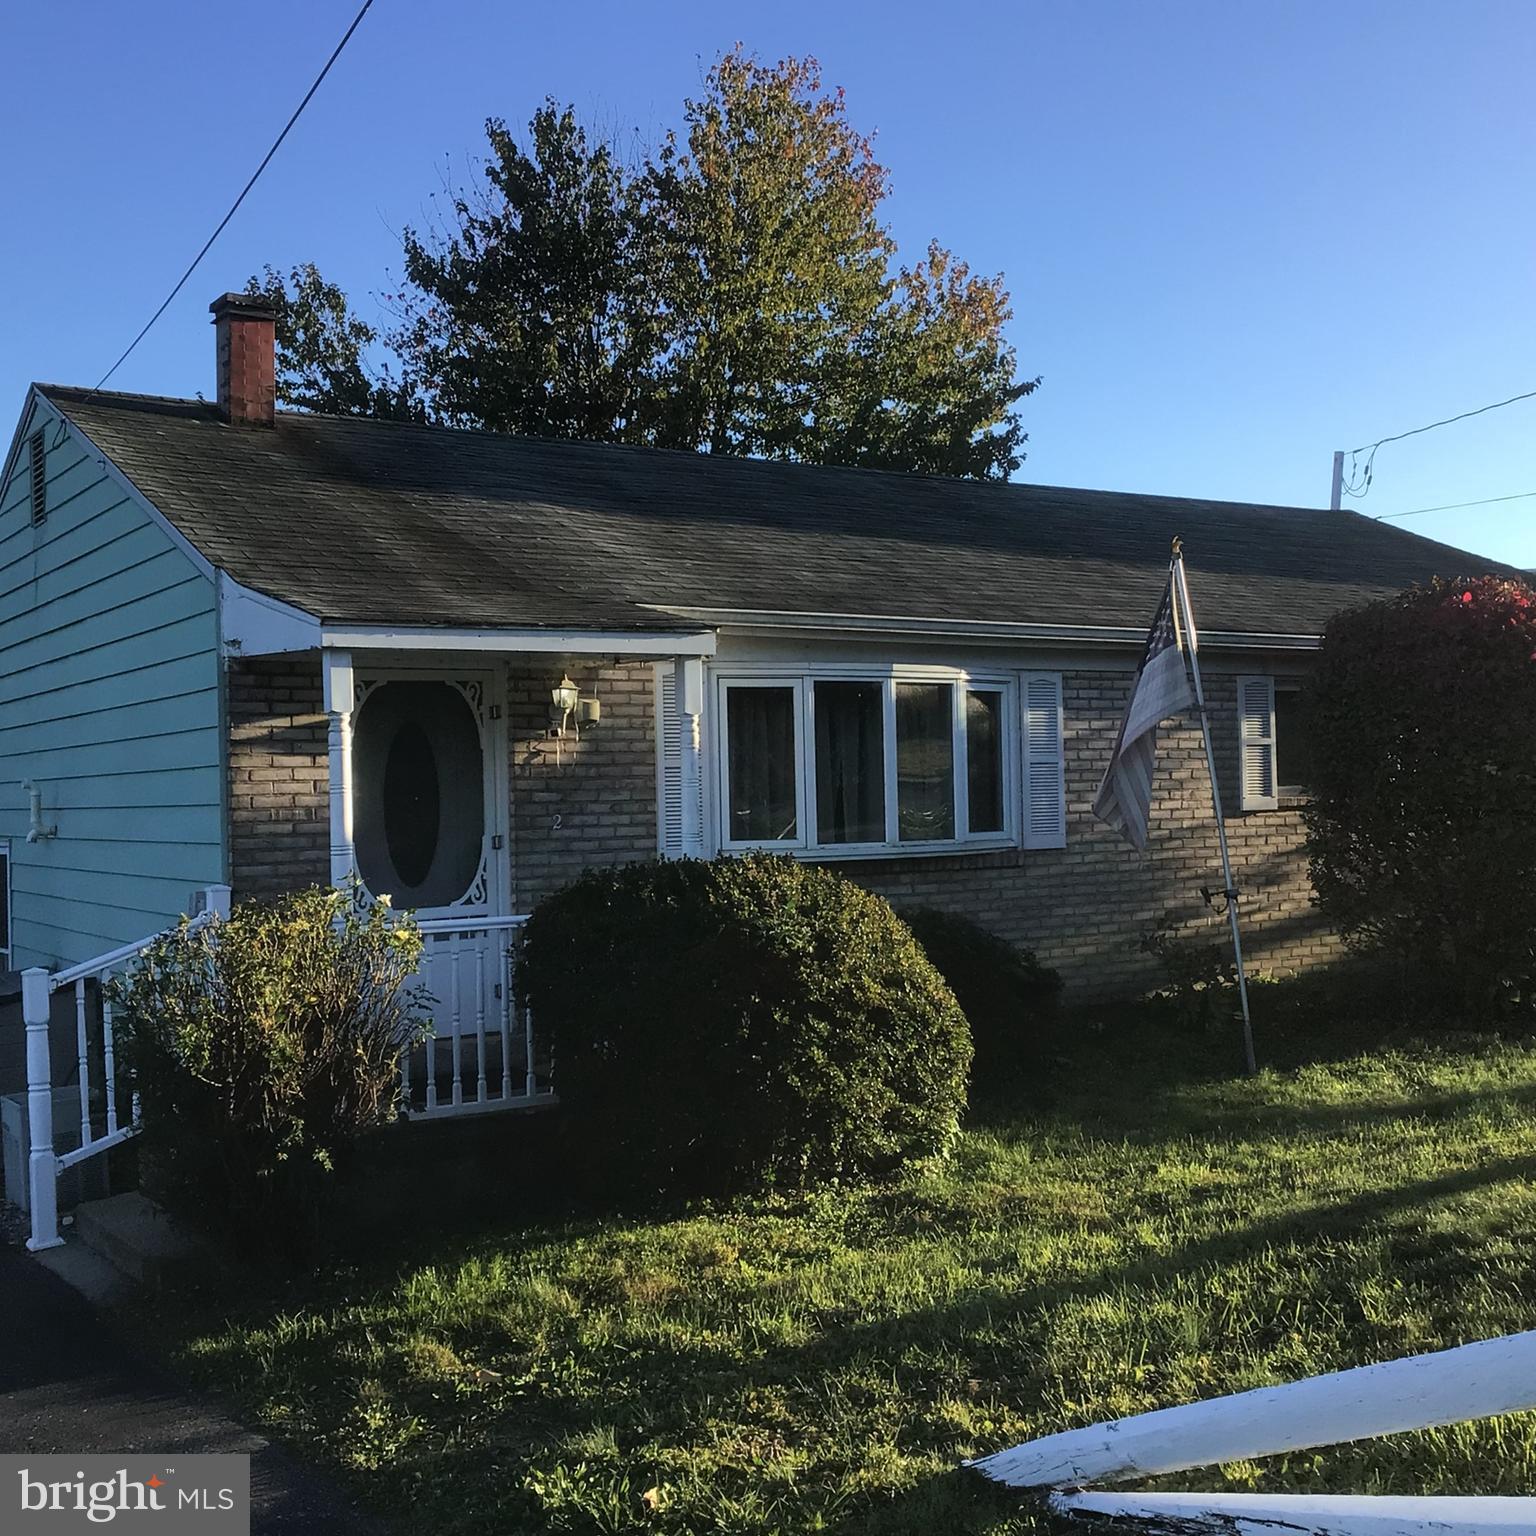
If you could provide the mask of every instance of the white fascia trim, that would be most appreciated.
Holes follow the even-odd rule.
[[[220,635],[225,655],[266,655],[310,650],[321,646],[322,628],[318,618],[294,606],[245,586],[221,569],[217,575]]]
[[[29,434],[42,395],[33,384],[28,390],[3,466],[0,470],[0,497],[2,497],[7,487],[23,442]]]
[[[1133,627],[958,620],[885,615],[854,615],[789,611],[645,605],[661,611],[743,633],[795,631],[960,638],[1006,644],[1022,641],[1051,641],[1077,645],[1144,646],[1147,630]],[[1321,635],[1206,631],[1199,635],[1202,644],[1225,649],[1318,649]]]
[[[104,471],[126,496],[142,509],[205,578],[212,582],[217,580],[217,569],[132,481],[128,476],[90,437],[67,413],[43,395],[42,399],[56,410],[69,428],[96,457]]]
[[[387,649],[426,652],[463,651],[701,657],[715,654],[717,636],[711,629],[694,633],[555,629],[465,629],[441,627],[339,627],[324,627],[319,641],[323,646],[351,650]]]

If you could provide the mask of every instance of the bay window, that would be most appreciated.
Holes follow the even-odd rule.
[[[1009,845],[1018,841],[1017,685],[1010,677],[976,678],[950,669],[901,667],[886,671],[814,669],[810,674],[726,676],[716,679],[719,828],[724,849],[764,846],[846,856]]]

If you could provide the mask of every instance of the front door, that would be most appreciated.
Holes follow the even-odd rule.
[[[507,1034],[498,1021],[508,996],[507,932],[484,924],[508,913],[506,754],[495,671],[464,669],[436,673],[382,669],[358,674],[353,729],[354,843],[359,876],[367,893],[414,912],[428,927],[421,976],[433,1000],[435,1043],[416,1057],[420,1070],[414,1092],[422,1109],[484,1101],[488,1089],[498,1089],[511,1064],[499,1060]]]

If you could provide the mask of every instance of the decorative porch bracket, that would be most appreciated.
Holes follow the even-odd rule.
[[[355,876],[354,822],[352,764],[352,719],[355,694],[352,655],[347,651],[326,648],[322,653],[324,707],[328,717],[330,859],[331,885],[340,891],[348,889]]]

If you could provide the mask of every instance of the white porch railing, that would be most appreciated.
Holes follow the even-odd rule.
[[[31,1230],[26,1246],[33,1251],[56,1247],[62,1243],[58,1230],[58,1179],[66,1170],[121,1145],[141,1130],[138,1094],[131,1091],[125,1117],[118,1079],[112,1008],[104,986],[111,976],[131,964],[168,929],[55,973],[36,967],[21,973],[28,1093],[28,1190]],[[50,1034],[53,994],[68,988],[73,994],[79,1111],[79,1146],[61,1155],[55,1151],[53,1067]],[[203,890],[203,911],[191,921],[194,929],[230,912],[230,888],[214,885]],[[89,1004],[93,986],[100,998],[99,1056],[93,1060]]]
[[[435,1118],[546,1105],[555,1102],[547,1060],[540,1059],[531,1012],[517,999],[514,980],[515,952],[528,917],[521,916],[426,919],[418,923],[425,943],[420,975],[432,999],[434,1030],[430,1038],[402,1055],[402,1110],[411,1119]]]
[[[168,929],[58,972],[30,968],[21,975],[28,1090],[28,1191],[31,1226],[27,1247],[34,1251],[59,1246],[58,1185],[62,1173],[127,1141],[141,1130],[138,1095],[119,1078],[112,1009],[104,983],[132,964]],[[425,920],[420,925],[425,943],[420,975],[432,998],[434,1034],[401,1055],[402,1111],[411,1120],[547,1106],[557,1101],[550,1085],[550,1064],[538,1049],[531,1014],[515,997],[513,956],[526,916]],[[79,1109],[79,1145],[61,1154],[55,1148],[54,1075],[50,1035],[54,995],[72,991]],[[230,913],[230,888],[216,885],[203,892],[204,911],[191,922],[194,929]],[[92,1015],[92,996],[99,997],[99,1031]]]
[[[1111,1523],[1152,1536],[1236,1536],[1276,1531],[1336,1536],[1503,1536],[1536,1532],[1536,1498],[1170,1493],[1109,1493],[1085,1487],[1096,1482],[1115,1482],[1461,1422],[1536,1407],[1536,1332],[1529,1332],[1149,1413],[1037,1439],[967,1464],[1009,1486],[1049,1491],[1050,1507],[1059,1514]]]

